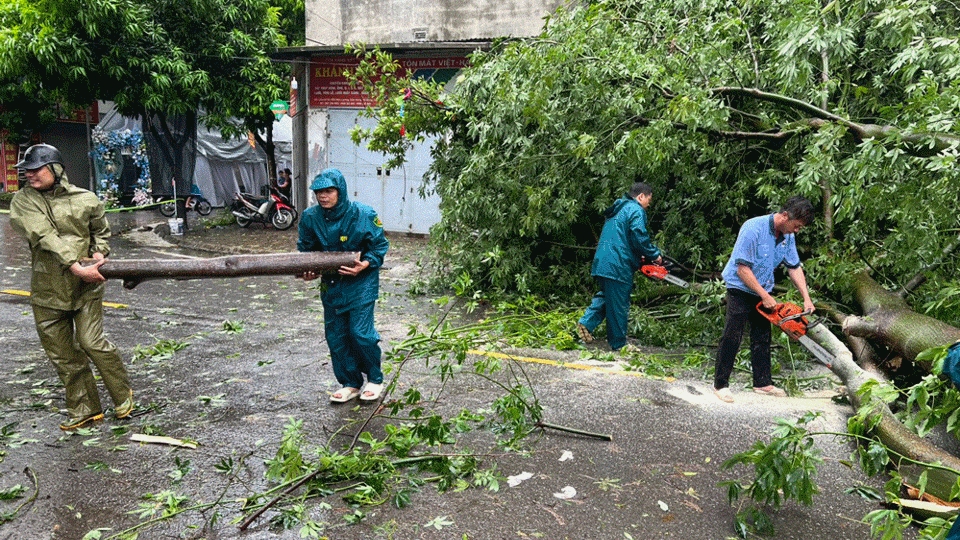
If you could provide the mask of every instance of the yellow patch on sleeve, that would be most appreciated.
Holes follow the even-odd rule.
[[[340,238],[340,242],[346,242],[348,239],[348,237],[346,236],[341,236]]]

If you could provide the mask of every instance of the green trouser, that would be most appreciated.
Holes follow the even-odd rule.
[[[56,369],[66,391],[66,407],[70,418],[83,418],[103,412],[93,372],[90,366],[90,360],[95,365],[115,405],[119,405],[131,395],[131,389],[127,372],[116,347],[105,338],[103,331],[103,309],[101,300],[86,302],[79,310],[65,311],[37,306],[33,306],[36,327],[42,346]]]

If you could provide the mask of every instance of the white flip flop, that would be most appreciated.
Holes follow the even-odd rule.
[[[364,388],[360,396],[360,400],[367,401],[373,401],[379,399],[382,393],[384,387],[384,383],[368,383]]]
[[[330,397],[330,401],[333,402],[342,403],[347,402],[359,396],[361,392],[357,389],[352,387],[344,387],[334,392]]]

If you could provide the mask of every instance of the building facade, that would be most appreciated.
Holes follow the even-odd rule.
[[[360,2],[341,0],[306,0],[306,47],[284,49],[278,56],[291,61],[296,82],[295,103],[290,107],[293,114],[293,153],[294,201],[300,209],[315,203],[307,188],[313,177],[326,167],[337,167],[344,172],[353,199],[370,205],[378,211],[387,231],[425,234],[440,218],[437,198],[418,196],[424,175],[431,162],[430,151],[434,141],[427,141],[408,152],[407,161],[399,170],[385,169],[386,156],[352,144],[349,134],[354,125],[369,127],[370,120],[359,115],[369,102],[347,83],[343,73],[356,65],[356,60],[344,54],[344,45],[358,43],[375,46],[392,53],[399,63],[416,77],[428,77],[454,84],[457,72],[467,65],[469,53],[488,47],[492,39],[502,37],[524,38],[540,34],[546,17],[564,2],[553,0],[375,0]]]

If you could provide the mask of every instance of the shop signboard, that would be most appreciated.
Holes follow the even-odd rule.
[[[356,88],[350,85],[345,74],[356,69],[360,60],[353,56],[337,56],[335,57],[317,57],[312,60],[310,67],[309,105],[313,108],[363,108],[373,104],[369,97]],[[402,66],[398,76],[403,76],[409,72],[416,78],[431,78],[445,83],[459,70],[468,65],[468,59],[462,56],[446,57],[401,58],[396,61]]]
[[[81,108],[71,109],[58,104],[57,107],[57,121],[75,123],[88,123],[95,125],[99,123],[99,105],[97,101],[93,101],[87,109]]]

